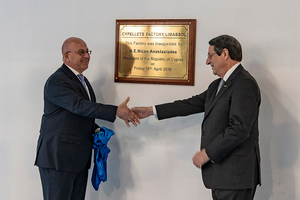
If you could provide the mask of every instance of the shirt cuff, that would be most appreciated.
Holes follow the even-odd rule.
[[[154,117],[158,120],[158,118],[156,108],[155,106],[152,106],[153,112]]]

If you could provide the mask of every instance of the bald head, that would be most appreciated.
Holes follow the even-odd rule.
[[[63,42],[62,48],[63,62],[68,66],[74,69],[78,72],[81,73],[88,68],[90,57],[86,43],[81,39],[76,37],[71,37],[67,39]],[[83,52],[85,53],[79,53],[81,52],[79,51]]]
[[[84,43],[85,45],[85,43],[82,39],[75,37],[71,37],[67,39],[66,39],[63,44],[62,47],[62,54],[64,55],[66,52],[71,51],[72,45],[77,44]]]

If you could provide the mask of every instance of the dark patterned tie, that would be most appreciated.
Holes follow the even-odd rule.
[[[223,86],[225,82],[223,79],[221,79],[219,85],[216,95],[217,95],[220,90]]]

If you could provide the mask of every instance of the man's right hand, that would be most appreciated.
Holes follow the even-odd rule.
[[[122,103],[118,106],[116,116],[124,120],[128,128],[129,127],[130,127],[129,123],[131,122],[134,126],[137,126],[137,124],[140,124],[139,118],[132,110],[128,108],[127,103],[128,103],[130,99],[128,96],[127,99]]]
[[[137,116],[141,119],[146,118],[152,115],[153,115],[153,110],[152,106],[148,106],[150,107],[133,107],[131,110],[136,113]]]

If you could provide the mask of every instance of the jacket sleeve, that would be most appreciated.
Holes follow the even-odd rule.
[[[167,103],[154,106],[156,107],[157,115],[159,120],[175,117],[182,116],[187,116],[193,114],[204,112],[206,95],[206,91],[204,92],[187,99],[174,101],[173,103]]]
[[[112,105],[108,105],[94,102],[84,99],[80,94],[80,89],[76,82],[71,80],[67,77],[60,74],[53,76],[51,76],[47,81],[45,85],[44,96],[45,100],[50,102],[51,104],[56,105],[50,108],[54,110],[45,110],[45,113],[55,112],[55,109],[65,109],[75,114],[82,116],[101,119],[113,122],[116,117],[117,106]]]

